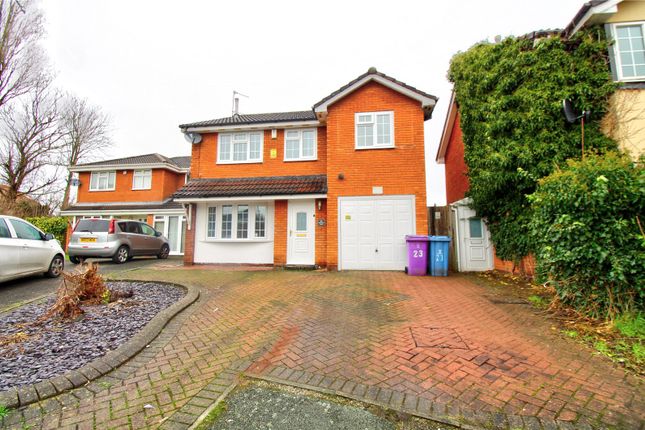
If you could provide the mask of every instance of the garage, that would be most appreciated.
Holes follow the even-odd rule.
[[[405,239],[406,234],[415,234],[416,229],[414,212],[415,202],[414,196],[405,195],[401,196],[383,196],[343,197],[339,198],[339,261],[341,270],[404,270],[407,263],[407,255]]]

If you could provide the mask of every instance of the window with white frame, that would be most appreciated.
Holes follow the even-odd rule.
[[[115,185],[116,171],[110,171],[108,172],[92,172],[90,179],[90,191],[109,191],[115,189]]]
[[[148,169],[149,170],[134,170],[133,179],[133,183],[132,190],[146,190],[151,189],[152,174],[152,170]]]
[[[308,129],[304,130],[285,130],[285,161],[295,161],[316,160],[317,156],[317,135],[315,129]]]
[[[217,205],[208,207],[206,215],[206,239],[230,240],[251,240],[266,239],[268,230],[268,206],[265,204],[249,204],[248,203],[233,205]]]
[[[221,164],[248,163],[261,162],[263,150],[263,132],[252,132],[248,133],[220,133],[218,136],[218,151],[217,162]]]
[[[394,147],[394,133],[393,112],[390,111],[386,112],[368,112],[355,114],[355,137],[356,135],[355,145],[357,149]]]
[[[645,40],[644,36],[645,30],[645,22],[621,24],[615,24],[613,28],[615,41],[615,56],[617,73],[620,80],[640,80],[645,79]]]

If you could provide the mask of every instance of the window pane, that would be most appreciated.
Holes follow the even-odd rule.
[[[237,239],[243,239],[248,238],[248,205],[239,205],[237,208]]]
[[[358,133],[358,147],[373,146],[373,129],[372,125],[358,125],[357,131]]]
[[[620,38],[624,38],[629,37],[629,32],[628,27],[622,26],[617,28],[617,36]]]
[[[222,206],[222,216],[221,237],[224,238],[231,238],[232,230],[232,206],[228,205],[226,206]]]
[[[377,115],[377,144],[387,145],[392,143],[391,142],[390,117],[390,114],[384,114],[380,115]]]
[[[115,188],[115,179],[116,173],[114,172],[108,172],[108,189],[112,189]]]
[[[480,218],[470,218],[469,221],[470,238],[483,238],[482,223]]]
[[[164,234],[165,226],[165,221],[155,221],[154,224],[154,228],[162,234]]]
[[[233,158],[234,161],[245,161],[247,158],[247,143],[242,143],[234,142],[233,147],[234,151]]]
[[[315,133],[312,131],[303,131],[302,136],[303,141],[302,142],[302,156],[309,158],[315,156]]]
[[[644,64],[645,62],[645,52],[643,51],[634,51],[633,55],[634,63],[637,64]]]
[[[635,66],[635,72],[637,76],[645,76],[645,66],[644,64],[640,64]]]
[[[186,231],[187,221],[184,216],[183,218],[182,216],[182,231],[180,245],[180,252],[184,254],[185,248],[185,243]]]
[[[299,136],[299,132],[297,131],[287,131],[286,136],[286,138],[292,139],[293,138],[297,139]]]
[[[306,231],[307,229],[307,213],[305,212],[297,212],[296,217],[296,230],[299,231]]]
[[[286,159],[298,159],[299,157],[299,140],[287,140],[286,143]]]
[[[633,64],[631,52],[623,52],[625,53],[621,53],[620,58],[621,56],[621,62],[623,66],[625,66]]]
[[[266,237],[266,223],[267,207],[260,205],[256,207],[255,218],[255,238],[262,238]]]
[[[631,50],[631,46],[629,40],[630,39],[618,39],[618,46],[620,51],[623,52],[629,51]]]
[[[98,176],[96,173],[92,173],[91,175],[90,186],[91,189],[97,189],[98,187]]]
[[[153,228],[146,224],[140,224],[140,227],[142,231],[142,234],[150,236],[155,236],[155,232]]]
[[[628,66],[624,66],[623,64],[622,69],[622,73],[623,77],[631,77],[635,76],[635,74],[634,67],[630,65]]]
[[[22,221],[17,220],[13,219],[9,219],[15,231],[17,236],[19,239],[36,240],[42,240],[40,232],[36,229],[30,225]]]
[[[219,159],[223,161],[228,161],[231,157],[231,135],[219,135]]]
[[[253,160],[259,160],[261,157],[261,135],[256,133],[250,135],[250,154],[249,158]]]
[[[208,208],[207,231],[207,237],[212,238],[216,237],[216,207],[210,207]]]
[[[0,238],[11,238],[11,235],[8,227],[3,219],[0,219]]]
[[[372,122],[372,115],[359,115],[358,118],[358,122],[361,123],[367,123]]]

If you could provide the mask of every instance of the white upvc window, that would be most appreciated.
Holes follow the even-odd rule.
[[[208,206],[206,214],[206,240],[227,241],[262,240],[267,239],[268,225],[268,205],[261,203],[242,203],[240,204],[225,204]]]
[[[263,132],[238,133],[220,133],[218,137],[217,164],[223,164],[250,163],[260,163],[263,159]]]
[[[317,134],[316,129],[304,129],[300,130],[285,130],[284,161],[302,161],[317,160]]]
[[[645,80],[645,22],[627,23],[613,24],[615,59],[617,75],[619,80],[624,81],[638,81]]]
[[[355,114],[355,149],[391,148],[394,147],[394,113],[391,111],[385,111],[383,112],[364,112]]]
[[[151,189],[152,179],[152,170],[149,169],[145,170],[134,170],[133,178],[133,182],[132,189],[135,190],[146,190]]]
[[[104,172],[91,172],[90,183],[89,191],[111,191],[115,190],[116,171],[106,171]]]

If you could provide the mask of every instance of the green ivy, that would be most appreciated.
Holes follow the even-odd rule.
[[[65,246],[66,240],[66,235],[68,222],[66,218],[62,217],[31,217],[25,219],[34,225],[44,232],[53,234],[56,239],[60,242],[62,246]]]
[[[448,78],[453,82],[458,105],[470,185],[468,195],[473,201],[472,207],[487,220],[497,255],[504,259],[518,261],[532,251],[533,247],[529,233],[531,209],[527,196],[535,191],[538,180],[547,175],[570,158],[579,158],[581,154],[580,125],[566,123],[562,110],[562,99],[570,99],[577,110],[591,110],[592,116],[585,129],[586,147],[599,151],[616,148],[616,144],[599,131],[599,122],[606,112],[608,99],[615,90],[609,71],[607,55],[608,46],[603,30],[599,27],[577,33],[573,40],[565,40],[557,36],[539,39],[509,37],[498,43],[480,43],[452,58]]]
[[[605,156],[589,155],[582,161],[570,160],[566,168],[557,171],[540,181],[537,191],[530,198],[533,205],[532,237],[535,242],[539,276],[554,285],[561,301],[592,317],[611,318],[619,314],[640,311],[645,307],[645,240],[642,229],[645,224],[645,169],[642,164],[632,162],[627,156],[608,152]]]

